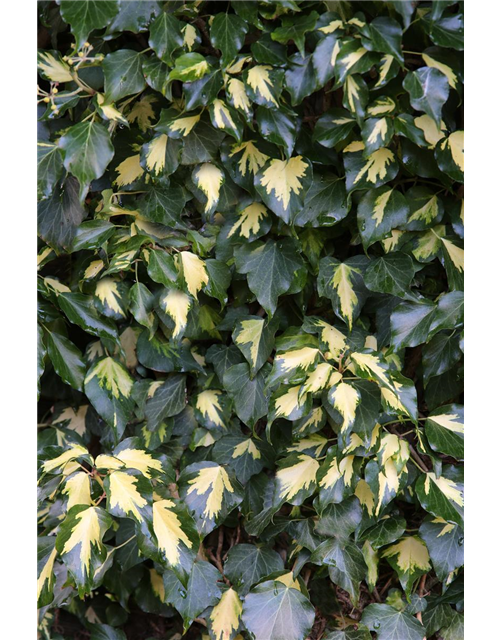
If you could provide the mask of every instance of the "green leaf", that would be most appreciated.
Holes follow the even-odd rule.
[[[163,12],[151,23],[150,28],[149,44],[161,60],[167,64],[171,65],[173,61],[172,56],[173,52],[182,47],[184,40],[181,28],[183,23],[178,20],[171,13]]]
[[[124,632],[111,626],[107,624],[92,624],[91,627],[91,633],[90,640],[127,640]]]
[[[251,377],[251,371],[248,363],[244,363],[234,365],[225,371],[223,381],[224,386],[234,403],[236,414],[245,425],[253,428],[258,420],[267,414],[270,391],[266,390],[266,379],[265,370],[259,371],[255,376]]]
[[[290,57],[289,66],[285,73],[285,86],[291,97],[291,102],[293,106],[300,104],[305,98],[310,95],[318,88],[314,70],[314,63],[312,54],[305,56],[299,53]]]
[[[108,31],[112,33],[119,33],[123,31],[129,31],[133,33],[138,33],[147,29],[152,19],[158,16],[161,10],[161,4],[156,0],[138,0],[133,4],[128,2],[120,3],[119,12],[108,27]]]
[[[262,545],[244,544],[237,544],[230,549],[226,560],[224,564],[224,572],[242,597],[247,595],[253,586],[266,576],[284,569],[284,565],[282,557],[275,551],[268,547]]]
[[[295,120],[288,114],[278,110],[265,108],[260,106],[256,111],[256,118],[260,133],[264,138],[270,142],[278,145],[284,147],[287,157],[291,156],[295,145],[297,129]]]
[[[350,594],[354,604],[358,603],[359,597],[361,580],[365,577],[366,571],[366,566],[361,552],[357,546],[352,542],[335,538],[329,538],[320,544],[311,556],[310,561],[316,564],[325,565],[328,567],[330,579]]]
[[[117,331],[114,322],[106,318],[103,318],[98,315],[91,297],[76,293],[70,293],[62,292],[58,298],[58,303],[61,309],[66,315],[70,322],[79,326],[85,331],[102,338],[109,338],[113,340],[117,340]]]
[[[365,285],[369,290],[401,297],[405,297],[415,273],[412,259],[408,256],[400,252],[394,252],[371,261],[366,270],[365,275]]]
[[[384,17],[378,17],[370,22],[369,27],[371,42],[371,46],[377,51],[388,54],[394,57],[402,66],[404,62],[402,51],[402,40],[403,32],[398,22],[392,18]]]
[[[424,23],[433,42],[440,46],[447,47],[461,51],[464,46],[464,17],[462,13],[451,14],[447,13],[438,18]]]
[[[409,94],[412,107],[418,111],[424,111],[440,127],[442,109],[449,96],[449,85],[446,76],[440,71],[431,67],[423,67],[413,72],[407,74],[403,82],[403,86]]]
[[[78,226],[82,221],[86,214],[78,198],[78,181],[70,176],[62,183],[58,183],[48,198],[39,202],[37,212],[38,234],[47,244],[57,250],[69,248],[78,232]]]
[[[77,48],[80,49],[88,38],[90,33],[97,29],[101,29],[109,25],[113,19],[118,14],[119,8],[119,2],[116,0],[87,0],[83,2],[76,0],[61,0],[60,5],[61,16],[66,23],[70,24],[72,32],[75,38]]]
[[[361,620],[371,631],[375,631],[379,640],[400,640],[403,638],[406,640],[424,640],[425,636],[425,630],[421,623],[414,617],[403,611],[399,611],[390,605],[384,604],[372,604],[364,609]]]
[[[211,41],[214,47],[222,52],[222,65],[225,66],[232,62],[238,52],[243,46],[248,27],[246,23],[243,19],[236,15],[225,13],[218,13],[215,17],[211,25],[210,34]]]
[[[47,331],[45,335],[45,343],[47,348],[48,354],[56,372],[66,384],[68,384],[79,391],[83,391],[83,383],[86,367],[79,349],[66,337],[57,333]]]
[[[91,181],[101,177],[114,156],[114,149],[107,129],[97,122],[89,121],[80,123],[69,128],[67,132],[59,140],[58,146],[63,152],[63,159],[64,167],[77,178],[80,184],[79,199],[83,201],[88,191]]]
[[[236,268],[239,273],[247,274],[249,287],[268,314],[272,316],[276,310],[279,296],[289,291],[292,284],[295,272],[302,267],[303,262],[298,253],[297,247],[293,240],[287,238],[278,242],[269,239],[266,243],[257,241],[239,248],[235,251],[235,258]]]
[[[184,226],[181,220],[181,216],[186,200],[185,192],[181,187],[175,186],[163,187],[165,186],[159,186],[150,188],[140,202],[142,212],[146,219],[158,223],[173,227],[175,229],[182,229]]]
[[[285,637],[290,640],[304,640],[311,630],[315,618],[314,608],[306,597],[296,588],[284,585],[281,581],[269,580],[254,587],[244,599],[242,619],[247,630],[257,638],[269,638],[269,640],[277,640]]]
[[[139,93],[145,88],[145,82],[142,70],[142,64],[143,58],[142,54],[132,50],[122,49],[106,56],[103,63],[103,68],[105,84],[105,95],[108,102],[115,102],[126,96]]]
[[[350,208],[350,202],[348,201],[344,182],[332,174],[313,175],[313,180],[306,194],[303,209],[295,218],[295,225],[300,226],[324,227],[335,225],[346,217]]]
[[[44,335],[42,327],[37,323],[37,389],[38,397],[40,392],[40,380],[44,372],[45,368],[44,361],[47,353],[47,349],[44,343],[43,339]]]
[[[38,195],[41,199],[44,197],[50,197],[56,184],[61,178],[63,174],[63,166],[61,154],[58,145],[51,143],[37,142],[37,167]]]
[[[285,45],[291,40],[295,43],[303,58],[305,55],[305,34],[314,29],[319,16],[314,10],[311,13],[297,17],[286,17],[282,18],[282,26],[274,30],[271,34],[271,39]]]
[[[322,512],[315,526],[315,532],[320,535],[329,537],[333,536],[339,539],[348,539],[360,523],[362,519],[362,510],[359,501],[357,497],[350,497],[340,503],[328,505]],[[321,552],[317,553],[321,556]]]

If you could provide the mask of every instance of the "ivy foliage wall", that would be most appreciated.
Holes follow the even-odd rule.
[[[463,118],[463,2],[175,1],[61,0],[39,2],[38,103],[38,223],[39,533],[38,578],[39,634],[43,639],[138,640],[185,637],[218,640],[457,640],[463,636]]]

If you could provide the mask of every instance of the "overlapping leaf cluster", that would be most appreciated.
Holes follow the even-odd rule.
[[[63,0],[40,3],[38,188],[39,268],[39,607],[42,638],[74,638],[65,625],[75,615],[91,639],[209,637],[215,640],[254,639],[411,640],[462,638],[463,490],[463,410],[461,403],[463,340],[463,245],[462,2],[252,2]]]

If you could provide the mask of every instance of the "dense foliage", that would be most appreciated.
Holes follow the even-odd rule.
[[[462,2],[260,2],[61,0],[39,3],[38,283],[39,297],[39,634],[46,640],[188,638],[279,640],[325,639],[334,640],[458,640],[463,635],[463,409],[462,405],[463,243]]]

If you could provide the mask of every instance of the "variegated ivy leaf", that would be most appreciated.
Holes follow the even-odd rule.
[[[295,453],[291,455],[279,462],[279,468],[276,474],[276,485],[274,499],[275,506],[281,505],[285,502],[298,505],[303,503],[305,499],[313,494],[317,487],[316,482],[316,474],[319,468],[319,464],[316,459],[308,455]]]
[[[269,416],[268,428],[276,418],[284,418],[291,421],[299,420],[308,414],[312,407],[312,402],[309,394],[301,394],[302,386],[303,385],[299,384],[294,386],[280,386],[276,392],[272,394],[270,403],[271,409]]]
[[[157,476],[164,473],[162,463],[151,454],[140,447],[140,440],[137,438],[126,438],[113,450],[111,454],[100,454],[95,461],[95,465],[97,469],[104,469],[110,471],[120,469],[131,469],[140,471],[147,479]]]
[[[370,118],[366,120],[361,133],[365,147],[364,151],[366,158],[382,147],[388,146],[392,139],[393,133],[393,126],[391,120],[385,117],[380,118]]]
[[[348,111],[341,109],[332,109],[320,117],[316,123],[313,135],[313,140],[318,142],[323,146],[327,148],[335,147],[338,143],[345,139],[350,132],[356,125],[356,120],[352,117]]]
[[[424,509],[436,516],[452,522],[456,523],[463,528],[463,509],[464,505],[463,488],[463,473],[460,468],[451,466],[445,466],[442,473],[438,478],[435,472],[429,472],[420,476],[417,481],[416,488],[416,493],[418,498]]]
[[[464,563],[464,534],[462,529],[458,525],[448,522],[442,518],[437,517],[427,516],[419,529],[419,534],[424,541],[428,549],[431,561],[436,574],[440,580],[447,584],[453,579],[455,573]]]
[[[142,146],[140,158],[141,166],[152,176],[157,179],[173,174],[177,169],[179,165],[178,159],[181,143],[162,132],[161,134],[156,136],[149,142]]]
[[[269,65],[256,65],[244,73],[243,77],[245,84],[245,92],[249,99],[257,104],[270,108],[279,108],[279,99],[281,92],[284,73],[281,69],[276,69]]]
[[[459,182],[463,182],[464,178],[464,131],[455,131],[446,138],[436,144],[435,155],[439,168],[453,179]]]
[[[239,142],[241,139],[243,130],[243,126],[239,114],[233,107],[226,104],[221,99],[215,99],[209,108],[210,117],[213,126],[226,132],[233,137]]]
[[[409,416],[416,422],[417,418],[417,398],[415,388],[411,381],[399,374],[397,378],[390,370],[389,364],[385,362],[384,358],[368,350],[361,352],[355,352],[351,353],[350,358],[354,365],[354,369],[361,378],[375,379],[382,389],[382,397],[386,404],[390,409]]]
[[[207,429],[224,430],[226,429],[229,413],[228,399],[220,389],[207,389],[197,394],[194,401],[195,414],[202,425]]]
[[[233,470],[236,476],[243,485],[253,476],[259,473],[270,460],[270,453],[265,446],[265,443],[259,441],[252,437],[236,436],[229,435],[222,438],[215,443],[213,450],[213,454],[214,460],[220,464],[229,465]]]
[[[44,607],[50,604],[54,598],[54,591],[55,576],[53,571],[54,565],[57,555],[57,551],[55,547],[56,538],[53,536],[39,536],[37,540],[37,604],[38,608]]]
[[[75,581],[80,597],[92,589],[95,570],[106,557],[107,553],[106,549],[102,542],[103,536],[112,524],[112,517],[100,507],[92,506],[78,505],[70,509],[60,528],[56,538],[56,549]]]
[[[169,75],[169,80],[180,80],[184,82],[190,82],[201,78],[210,71],[209,65],[204,56],[198,53],[191,52],[182,55],[176,58],[174,67]]]
[[[66,477],[61,493],[68,496],[68,501],[66,507],[67,511],[76,505],[92,505],[91,490],[91,481],[89,473],[79,467],[79,470]]]
[[[200,542],[200,538],[194,523],[185,506],[171,499],[163,499],[154,501],[152,509],[152,526],[158,549],[160,562],[173,570],[181,582],[186,586]]]
[[[348,192],[362,189],[377,188],[394,179],[398,173],[399,169],[399,164],[394,152],[385,147],[380,148],[366,156],[365,153],[365,146],[363,142],[354,142],[344,149],[344,163],[346,174],[346,188]]]
[[[179,487],[181,496],[194,516],[198,531],[204,536],[214,529],[243,499],[242,488],[230,469],[211,462],[193,463],[185,468],[179,480]]]
[[[277,352],[274,358],[273,367],[269,380],[269,384],[273,384],[277,382],[288,384],[295,380],[304,379],[306,374],[316,368],[319,359],[320,353],[319,349],[315,346],[315,339],[308,335],[289,339],[282,337],[278,342],[276,346]]]
[[[332,448],[328,453],[318,472],[317,478],[319,490],[319,503],[322,509],[330,503],[339,503],[354,492],[359,476],[355,471],[354,465],[355,459],[355,455],[349,455],[339,458],[337,448]]]
[[[311,166],[308,160],[299,155],[286,160],[272,159],[255,177],[255,188],[267,206],[286,223],[292,222],[303,206],[305,194],[310,185],[312,173]]]
[[[441,407],[430,414],[425,423],[425,435],[432,449],[437,452],[451,456],[458,460],[463,459],[464,455],[464,410],[462,405],[451,404]]]
[[[356,417],[356,410],[361,400],[361,395],[357,388],[348,382],[343,382],[340,378],[331,388],[328,393],[328,401],[339,413],[342,417],[341,431],[346,431],[351,428]]]
[[[320,262],[318,281],[318,293],[323,296],[328,297],[332,302],[333,309],[336,315],[347,324],[348,328],[352,329],[354,321],[357,319],[366,296],[366,289],[363,283],[363,274],[368,261],[361,256],[357,256],[349,259],[342,263],[333,258],[323,258]]]
[[[76,469],[73,462],[79,459],[91,463],[92,459],[87,448],[81,444],[75,443],[69,443],[69,446],[66,450],[61,447],[54,447],[53,450],[48,450],[48,454],[47,459],[41,464],[41,469],[42,473],[59,474],[67,475]]]
[[[253,375],[261,368],[271,354],[274,346],[274,334],[276,330],[276,323],[267,321],[259,316],[254,316],[238,321],[232,335],[233,342],[239,349],[249,364]]]
[[[171,286],[159,299],[159,305],[163,312],[171,319],[173,326],[172,339],[180,340],[183,336],[187,326],[189,312],[193,306],[193,300],[189,295]]]
[[[131,415],[135,404],[132,395],[133,379],[125,367],[116,360],[109,356],[98,361],[91,366],[85,378],[85,392],[97,412],[113,431],[115,441],[119,440]]]
[[[426,187],[413,187],[407,191],[407,198],[410,208],[410,212],[405,228],[412,231],[417,230],[426,230],[441,222],[444,212],[444,207],[442,201],[436,194]]]
[[[241,624],[240,620],[242,611],[242,602],[234,588],[230,588],[223,593],[219,602],[212,610],[208,619],[209,629],[214,640],[233,640],[238,632]]]
[[[209,215],[213,213],[218,202],[222,185],[224,181],[224,174],[222,170],[213,164],[209,163],[205,163],[193,171],[192,178],[195,185],[197,186],[205,200],[204,207],[204,213]]]
[[[346,349],[347,345],[346,335],[337,327],[333,326],[320,318],[312,316],[306,316],[303,326],[305,332],[318,334],[320,342],[320,347],[326,357],[330,359],[337,360],[342,352]]]
[[[382,557],[387,558],[389,563],[397,572],[401,583],[408,597],[411,593],[412,587],[417,579],[422,575],[431,569],[429,553],[425,544],[418,536],[409,536],[403,538],[397,543],[385,549],[382,553]]]
[[[116,517],[127,518],[131,518],[142,527],[148,522],[151,522],[152,516],[151,508],[152,500],[152,487],[150,481],[142,475],[141,471],[133,470],[112,470],[107,476],[104,482],[104,486],[107,498],[107,509],[110,514]]]
[[[232,141],[226,140],[221,149],[221,157],[230,175],[234,182],[246,190],[253,194],[254,182],[255,177],[269,159],[271,154],[275,155],[275,148],[262,141],[251,140],[235,143]]]
[[[410,210],[405,196],[397,190],[385,187],[369,190],[362,198],[358,206],[358,227],[365,247],[367,248],[377,241],[390,237],[391,231],[398,227],[404,226],[407,221]]]

